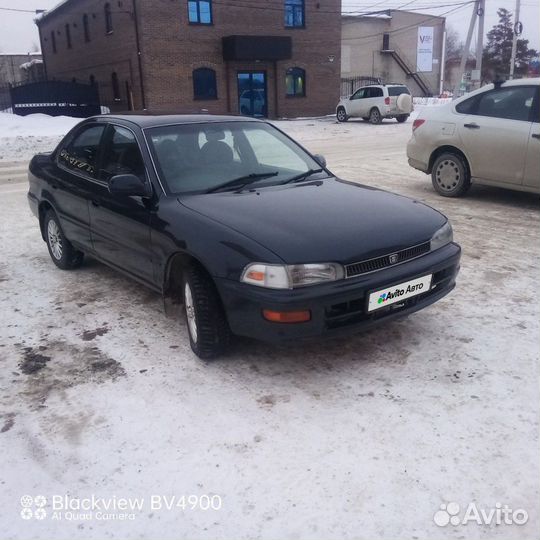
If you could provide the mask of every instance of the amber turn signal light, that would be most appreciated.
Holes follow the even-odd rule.
[[[272,322],[287,323],[293,323],[306,322],[311,320],[311,313],[309,310],[297,311],[289,311],[283,312],[264,309],[263,311],[263,315],[265,319]]]

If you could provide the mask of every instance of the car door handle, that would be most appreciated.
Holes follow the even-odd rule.
[[[478,129],[481,127],[478,124],[474,123],[468,123],[463,125],[465,126],[464,127],[471,129]]]
[[[540,133],[536,134],[532,134],[532,137],[538,139],[540,139]]]

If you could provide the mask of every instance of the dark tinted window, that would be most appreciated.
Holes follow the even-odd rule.
[[[207,68],[200,68],[193,71],[193,79],[194,99],[203,100],[208,100],[217,99],[217,91],[216,74],[214,70]]]
[[[365,97],[366,97],[367,91],[370,89],[366,88],[362,88],[358,90],[351,96],[350,100],[351,99],[361,99]]]
[[[477,97],[472,97],[456,105],[456,110],[458,113],[465,114],[471,114],[471,113],[474,109],[477,101]]]
[[[86,126],[79,131],[69,143],[60,150],[58,157],[59,163],[71,170],[77,172],[93,177],[95,177],[95,171],[100,141],[104,131],[104,125],[95,125],[93,126]]]
[[[305,70],[297,67],[294,67],[287,70],[286,75],[286,96],[305,96]]]
[[[145,178],[145,169],[143,159],[138,144],[134,135],[130,130],[119,126],[110,126],[110,131],[106,137],[106,149],[104,153],[99,178],[105,180],[109,180],[112,176],[120,174],[134,174],[141,178]]]
[[[540,123],[540,89],[537,88],[533,104],[532,117],[532,121],[536,123]]]
[[[105,22],[106,32],[107,34],[113,32],[113,25],[111,7],[109,3],[106,3],[104,7],[104,12]]]
[[[525,121],[530,121],[533,99],[536,91],[535,87],[518,86],[495,89],[481,94],[463,102],[456,106],[456,110],[461,113],[482,116]]]
[[[392,86],[388,87],[388,95],[393,97],[394,96],[398,96],[402,94],[410,94],[410,92],[406,86]]]
[[[381,88],[375,87],[371,87],[369,90],[369,96],[367,96],[371,98],[382,97],[383,95],[383,91]]]
[[[485,93],[480,96],[477,104],[476,113],[472,113],[477,115],[509,119],[527,121],[529,120],[534,95],[535,91],[534,87],[511,87],[507,88],[502,88]]]

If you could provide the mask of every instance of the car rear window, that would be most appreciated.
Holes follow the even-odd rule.
[[[393,97],[394,96],[398,96],[404,93],[406,94],[410,94],[410,93],[409,89],[405,86],[391,86],[393,87],[388,87],[388,95]]]

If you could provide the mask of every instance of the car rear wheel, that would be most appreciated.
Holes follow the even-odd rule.
[[[192,350],[200,359],[210,359],[219,356],[225,352],[230,344],[231,334],[223,307],[214,283],[205,271],[197,265],[191,265],[184,273],[182,287],[185,311],[189,337]]]
[[[382,118],[379,109],[375,107],[370,111],[369,122],[372,124],[380,124],[382,120]]]
[[[396,118],[397,122],[402,123],[406,122],[409,116],[410,115],[398,115]]]
[[[336,114],[336,119],[337,117],[338,122],[345,122],[348,120],[348,116],[344,107],[339,107]]]
[[[56,213],[50,209],[46,214],[43,223],[46,241],[49,253],[52,260],[56,266],[62,269],[67,270],[78,268],[82,264],[84,256],[83,252],[75,249],[65,236],[60,226]]]
[[[437,157],[433,165],[432,172],[432,182],[435,190],[441,195],[447,197],[457,197],[462,196],[466,193],[470,186],[470,176],[468,168],[464,159],[460,155],[452,153],[444,153]]]

